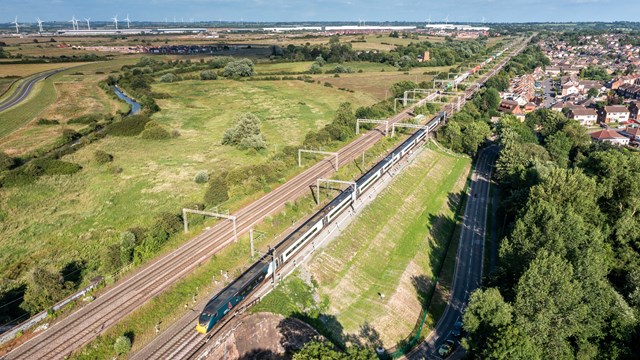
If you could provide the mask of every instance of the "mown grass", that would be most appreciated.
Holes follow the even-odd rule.
[[[444,251],[444,247],[454,228],[453,209],[449,206],[464,182],[459,182],[471,162],[467,159],[458,158],[433,150],[426,150],[411,167],[404,172],[335,240],[325,249],[315,255],[308,266],[320,285],[320,293],[330,298],[330,314],[335,315],[346,333],[356,333],[363,324],[368,323],[377,330],[386,346],[391,346],[408,336],[415,325],[423,306],[419,297],[428,291],[426,287],[431,286]],[[412,283],[416,278],[423,288],[418,289]]]
[[[26,77],[38,73],[50,70],[76,66],[86,64],[84,63],[43,63],[39,64],[4,64],[0,65],[0,77],[7,77],[11,76]]]
[[[368,103],[367,98],[297,81],[285,82],[189,82],[158,86],[155,90],[171,94],[172,98],[162,101],[163,110],[153,117],[162,124],[180,131],[180,138],[163,141],[144,140],[138,137],[109,137],[85,147],[64,159],[81,165],[84,170],[72,176],[44,177],[27,187],[0,189],[0,208],[4,221],[0,223],[0,275],[8,277],[21,276],[21,272],[36,264],[60,268],[68,261],[82,259],[93,266],[89,271],[100,273],[100,258],[105,247],[118,241],[118,234],[131,226],[149,226],[157,214],[164,211],[176,212],[185,204],[202,201],[205,186],[194,183],[194,175],[203,169],[212,172],[265,161],[271,153],[285,145],[301,143],[306,133],[330,122],[339,102]],[[235,113],[254,111],[263,121],[262,127],[270,147],[262,153],[253,154],[220,144],[223,131],[232,125]],[[262,191],[249,191],[239,184],[231,189],[231,199],[223,206],[232,210],[261,195]],[[108,165],[98,165],[92,156],[96,150],[103,150],[114,156],[114,162]],[[114,173],[112,169],[122,167],[122,173]],[[292,176],[302,169],[291,169]]]

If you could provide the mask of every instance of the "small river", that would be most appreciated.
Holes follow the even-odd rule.
[[[131,110],[129,114],[127,115],[134,115],[140,112],[141,108],[141,105],[137,102],[123,93],[117,86],[114,86],[114,91],[115,93],[118,97],[126,102],[131,105]]]

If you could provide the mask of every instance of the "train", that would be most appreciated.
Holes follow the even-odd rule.
[[[203,334],[210,332],[218,323],[264,281],[273,275],[276,270],[286,264],[304,247],[313,242],[317,235],[337,218],[340,214],[353,205],[357,198],[373,185],[387,172],[404,157],[411,153],[418,143],[427,137],[429,132],[446,120],[447,113],[442,111],[429,121],[425,127],[418,130],[366,173],[356,180],[354,187],[349,187],[292,232],[272,249],[270,254],[266,254],[207,302],[197,321],[196,331]]]

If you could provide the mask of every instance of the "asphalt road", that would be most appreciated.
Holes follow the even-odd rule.
[[[0,112],[7,110],[12,107],[17,105],[26,99],[32,90],[36,83],[51,76],[52,75],[66,69],[58,69],[44,72],[33,75],[17,83],[17,88],[9,96],[2,100],[0,100]]]
[[[454,359],[463,357],[463,351],[458,343],[459,339],[455,338],[450,334],[456,322],[461,319],[465,307],[472,292],[481,285],[483,273],[483,262],[485,247],[485,239],[488,210],[490,181],[493,167],[498,151],[498,147],[494,145],[480,151],[471,182],[463,219],[462,229],[456,257],[456,265],[451,292],[451,297],[445,311],[434,329],[423,343],[407,356],[411,359],[441,359],[436,350],[448,339],[456,340],[456,347],[453,354],[448,357]]]

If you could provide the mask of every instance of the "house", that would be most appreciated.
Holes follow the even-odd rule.
[[[528,103],[524,105],[524,114],[529,113],[536,110],[537,106],[536,104],[532,102],[528,102]]]
[[[617,132],[613,130],[606,129],[604,130],[598,131],[590,134],[593,141],[604,142],[608,142],[615,145],[628,145],[630,140],[630,139],[626,137],[621,135]]]
[[[628,126],[620,133],[623,135],[627,137],[632,141],[640,141],[640,128],[638,127],[632,127]]]
[[[575,94],[579,94],[579,90],[577,86],[573,84],[564,84],[563,86],[562,84],[562,89],[561,96],[564,97]]]
[[[581,80],[583,81],[579,81],[578,86],[577,84],[578,89],[581,94],[587,94],[589,90],[593,88],[597,90],[598,90],[599,93],[602,87],[603,89],[603,85],[602,83],[598,81],[586,80]]]
[[[502,100],[499,106],[498,112],[499,111],[500,112],[517,115],[523,115],[524,113],[517,101],[511,100]]]
[[[584,126],[590,126],[594,125],[597,121],[598,115],[595,109],[582,107],[574,107],[569,109],[568,118],[573,119],[580,122]]]
[[[629,119],[630,112],[625,106],[619,105],[612,105],[610,106],[605,106],[603,113],[604,122],[607,123],[614,122],[618,123],[623,122],[627,122]]]

